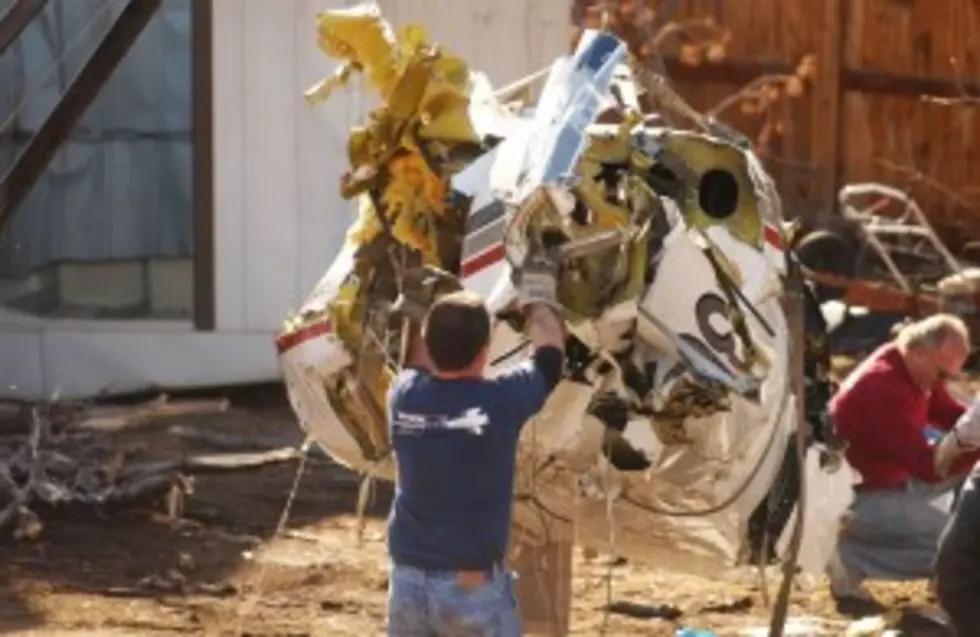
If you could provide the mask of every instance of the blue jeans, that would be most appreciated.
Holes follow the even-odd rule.
[[[459,583],[455,572],[421,570],[407,566],[393,565],[390,576],[388,603],[388,637],[521,637],[522,629],[511,573],[501,568],[488,572],[483,583],[472,587],[464,587]]]

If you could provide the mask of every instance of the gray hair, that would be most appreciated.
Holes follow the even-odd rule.
[[[904,349],[917,349],[921,348],[932,349],[938,348],[950,338],[954,338],[960,341],[966,349],[970,349],[971,343],[969,329],[963,320],[955,315],[947,313],[938,313],[923,319],[909,323],[900,329],[895,340]]]

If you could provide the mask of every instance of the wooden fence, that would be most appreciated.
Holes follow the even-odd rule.
[[[787,213],[815,217],[832,214],[837,188],[850,181],[879,180],[910,191],[952,247],[957,248],[967,239],[980,240],[980,198],[977,112],[980,108],[980,65],[972,38],[980,36],[980,1],[967,0],[616,0],[612,27],[638,49],[668,22],[679,24],[707,19],[729,33],[723,55],[705,55],[697,64],[685,63],[685,47],[698,40],[682,31],[659,46],[666,72],[682,95],[696,108],[707,110],[759,76],[791,74],[804,56],[813,55],[817,73],[804,95],[775,103],[779,126],[769,128],[764,155],[785,196]],[[744,113],[735,105],[720,117],[749,135],[759,135],[763,123],[757,115]],[[574,0],[571,21],[576,26],[588,20],[586,8],[603,0]]]

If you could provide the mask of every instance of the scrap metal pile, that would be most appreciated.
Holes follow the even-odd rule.
[[[339,254],[299,312],[290,318],[276,339],[285,382],[302,427],[332,458],[371,477],[394,479],[385,420],[385,392],[399,366],[405,319],[391,308],[406,285],[426,286],[433,296],[462,287],[482,293],[494,317],[490,373],[529,355],[510,279],[532,242],[558,247],[564,257],[558,294],[569,333],[565,378],[520,439],[516,498],[518,524],[531,536],[572,532],[582,541],[605,542],[614,510],[618,551],[655,557],[661,564],[689,571],[730,565],[748,557],[746,530],[754,511],[772,512],[766,494],[796,473],[786,453],[797,427],[802,388],[794,389],[793,334],[784,304],[787,283],[799,282],[789,253],[776,187],[743,137],[691,109],[657,76],[631,57],[622,41],[603,30],[584,30],[572,55],[560,57],[546,70],[496,92],[486,77],[428,38],[418,25],[392,29],[373,3],[317,15],[319,46],[342,67],[306,94],[312,103],[326,98],[359,72],[382,102],[348,138],[349,172],[340,178],[340,196],[357,201],[359,214]],[[832,518],[849,496],[849,480],[817,461],[825,439],[819,390],[827,382],[823,324],[818,311],[807,319],[807,386],[819,395],[805,409],[814,454],[805,458],[809,479],[820,495],[808,503]],[[690,122],[692,130],[659,126],[656,114],[641,112],[638,96],[646,93]],[[828,546],[819,528],[804,534],[814,569]],[[797,499],[791,495],[776,527],[765,530],[778,538]],[[546,78],[536,101],[519,97],[540,77]]]
[[[16,539],[35,539],[44,529],[43,519],[48,514],[89,511],[108,512],[116,507],[156,503],[165,499],[168,513],[173,519],[181,515],[185,496],[193,492],[195,474],[245,470],[298,458],[299,450],[289,447],[254,453],[169,453],[121,438],[142,426],[168,417],[219,413],[228,410],[227,400],[170,401],[162,397],[141,405],[112,407],[59,403],[40,405],[18,405],[0,409],[0,531],[12,530]],[[175,438],[188,437],[187,428],[173,428],[167,432]]]

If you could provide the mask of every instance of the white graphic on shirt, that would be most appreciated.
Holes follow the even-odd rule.
[[[428,430],[464,430],[475,435],[482,435],[484,427],[489,424],[489,417],[482,408],[475,407],[468,409],[458,416],[451,416],[443,414],[421,414],[398,411],[394,414],[392,425],[393,433],[416,435]]]

